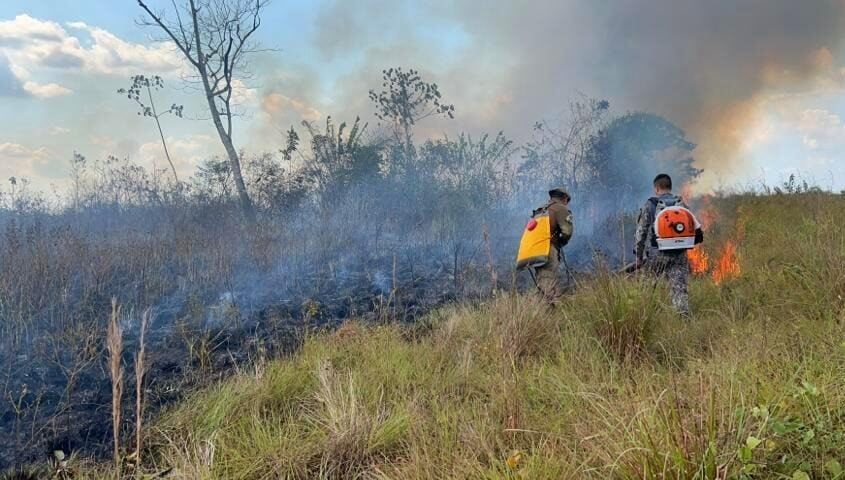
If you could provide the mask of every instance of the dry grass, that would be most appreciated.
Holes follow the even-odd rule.
[[[751,479],[808,474],[816,478],[833,478],[845,440],[844,350],[834,339],[842,339],[845,310],[838,299],[845,246],[839,241],[815,242],[815,234],[843,239],[840,198],[820,206],[819,223],[805,224],[786,234],[768,220],[748,223],[746,239],[741,248],[744,276],[717,286],[707,277],[692,282],[693,321],[687,324],[669,313],[664,286],[599,274],[556,310],[549,311],[532,296],[502,295],[475,306],[456,306],[438,311],[429,318],[430,332],[412,336],[402,327],[347,324],[337,334],[309,338],[296,358],[269,364],[260,377],[245,374],[196,395],[158,421],[156,463],[174,466],[180,478],[594,478]],[[788,219],[795,207],[786,202],[774,205],[747,198],[743,208],[774,208]],[[772,289],[794,283],[796,271],[805,284],[778,291],[778,302],[771,302]],[[814,301],[828,303],[811,308],[801,297],[814,288]],[[709,246],[718,248],[718,235]]]
[[[268,363],[258,374],[247,371],[193,394],[147,428],[145,471],[172,468],[173,479],[359,478],[364,479],[497,478],[693,479],[834,478],[845,446],[845,350],[840,340],[845,337],[845,206],[841,197],[810,196],[731,199],[725,202],[724,217],[745,217],[746,233],[739,252],[743,275],[716,286],[709,277],[695,278],[691,285],[692,319],[688,324],[671,313],[664,285],[601,274],[580,283],[579,291],[552,311],[531,296],[501,294],[474,305],[457,305],[436,311],[426,319],[427,329],[349,322],[336,332],[307,338],[297,355]],[[715,251],[730,231],[714,231],[706,245]]]
[[[123,347],[123,334],[120,319],[121,310],[116,299],[112,299],[112,313],[109,319],[106,342],[109,357],[108,364],[112,387],[112,407],[111,411],[113,438],[113,453],[115,468],[119,471],[121,464],[120,441],[124,372],[122,361]]]
[[[146,355],[146,336],[152,312],[148,309],[142,314],[141,319],[139,337],[139,349],[135,357],[135,394],[136,398],[135,411],[135,460],[138,464],[142,463],[141,453],[142,449],[143,420],[144,406],[144,391],[145,377],[147,372]]]

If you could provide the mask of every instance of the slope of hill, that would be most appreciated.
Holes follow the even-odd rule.
[[[336,331],[314,336],[291,358],[263,363],[195,394],[163,414],[148,431],[143,460],[145,472],[172,468],[171,477],[199,479],[322,478],[678,478],[843,478],[845,439],[845,199],[836,195],[810,193],[762,197],[740,196],[714,200],[707,244],[708,270],[692,279],[691,294],[694,316],[688,322],[676,317],[668,306],[665,286],[648,278],[601,273],[581,280],[576,293],[551,312],[529,295],[503,292],[488,301],[440,309],[415,326],[346,324]],[[114,474],[104,467],[89,475],[112,479]]]

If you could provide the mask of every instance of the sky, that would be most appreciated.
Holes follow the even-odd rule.
[[[238,82],[235,145],[249,152],[276,151],[284,145],[282,132],[305,121],[352,121],[357,116],[375,126],[367,90],[380,86],[382,69],[399,66],[418,69],[426,79],[437,83],[446,101],[455,105],[456,119],[426,121],[417,132],[418,137],[502,132],[519,142],[529,139],[534,121],[562,119],[570,101],[586,96],[608,99],[614,112],[643,111],[658,113],[679,125],[697,145],[696,162],[704,171],[698,190],[780,183],[793,173],[825,188],[845,190],[845,55],[842,38],[845,4],[838,0],[749,0],[700,2],[692,0],[505,1],[437,0],[402,1],[392,0],[275,0],[265,9],[257,36],[264,50],[250,58],[249,74]],[[167,167],[154,122],[137,114],[137,106],[116,91],[129,86],[132,74],[161,75],[166,86],[155,94],[158,105],[184,104],[184,118],[163,117],[162,126],[180,176],[188,177],[202,160],[222,153],[219,141],[204,109],[202,96],[181,80],[189,70],[178,51],[154,29],[137,25],[143,13],[134,0],[5,0],[0,3],[0,189],[8,188],[7,177],[25,177],[42,190],[66,186],[74,151],[96,160],[112,155],[155,168]],[[170,0],[149,0],[153,8],[172,9]]]

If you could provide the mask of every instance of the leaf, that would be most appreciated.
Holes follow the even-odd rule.
[[[802,381],[803,392],[808,395],[811,396],[818,396],[819,392],[817,387],[811,383],[807,381]]]
[[[788,420],[784,421],[776,420],[772,420],[772,430],[779,435],[784,435],[791,432],[795,431],[801,428],[802,424],[794,421]]]
[[[769,412],[767,407],[763,406],[759,407],[753,407],[752,410],[752,415],[756,418],[766,418],[769,416]]]
[[[842,475],[843,469],[840,463],[836,460],[831,460],[825,463],[825,470],[833,476],[833,478],[837,478]]]
[[[759,439],[753,436],[749,436],[746,440],[746,445],[750,450],[754,450],[762,441]]]
[[[796,480],[811,480],[811,478],[808,474],[801,470],[796,470],[792,475],[791,479]]]
[[[751,449],[745,446],[741,446],[738,451],[738,456],[741,463],[746,464],[750,462],[752,458],[752,453]]]
[[[810,443],[815,437],[815,430],[811,429],[805,432],[803,436],[803,441],[806,445],[806,443]]]

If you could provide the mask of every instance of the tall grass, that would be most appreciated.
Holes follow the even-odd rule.
[[[143,419],[144,409],[144,391],[145,377],[147,372],[146,337],[151,315],[151,311],[148,309],[141,315],[141,320],[139,338],[139,349],[135,357],[135,453],[135,460],[139,465],[142,461],[141,455],[142,449]]]
[[[121,420],[124,376],[124,371],[122,359],[123,349],[123,334],[120,319],[121,310],[116,299],[112,299],[112,309],[107,331],[106,344],[108,352],[108,369],[112,386],[112,406],[111,411],[113,442],[113,457],[115,468],[119,471],[121,465],[120,444]]]
[[[649,279],[621,278],[605,272],[582,280],[578,291],[551,311],[532,295],[498,293],[490,300],[440,309],[425,318],[424,327],[350,322],[334,332],[307,337],[299,353],[202,389],[164,413],[148,431],[145,465],[172,468],[174,477],[203,479],[324,478],[409,479],[452,478],[738,479],[777,478],[843,478],[841,452],[845,451],[845,281],[845,201],[841,197],[809,194],[766,198],[746,197],[721,200],[722,219],[742,218],[746,231],[738,250],[743,274],[717,285],[706,275],[691,282],[692,322],[681,321],[672,311],[665,286]],[[714,253],[735,232],[723,225],[709,234],[707,248]]]

